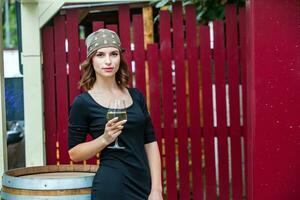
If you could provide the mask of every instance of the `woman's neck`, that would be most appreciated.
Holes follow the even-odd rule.
[[[104,78],[97,78],[96,81],[93,86],[92,90],[101,91],[112,92],[116,90],[119,90],[119,88],[115,80],[115,77],[111,77],[113,78],[102,79]]]

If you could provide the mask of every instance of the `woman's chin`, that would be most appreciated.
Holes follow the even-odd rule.
[[[113,72],[104,72],[106,73],[101,73],[100,77],[101,76],[106,78],[110,78],[115,77],[115,73]]]

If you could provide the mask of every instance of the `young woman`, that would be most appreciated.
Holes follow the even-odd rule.
[[[115,32],[105,29],[101,29],[90,34],[86,39],[87,49],[87,60],[82,64],[83,74],[80,84],[86,91],[76,97],[70,109],[69,118],[68,141],[70,158],[75,162],[86,160],[100,153],[100,166],[94,178],[92,189],[92,200],[162,200],[161,167],[160,155],[152,124],[143,95],[136,89],[127,87],[129,77],[126,63],[122,57],[123,50],[118,36]],[[119,120],[115,118],[111,120],[106,119],[109,103],[114,99],[124,99],[127,115],[127,120]],[[114,144],[115,138],[123,148],[117,149],[111,148]],[[88,133],[92,135],[93,141],[86,142],[85,140]]]

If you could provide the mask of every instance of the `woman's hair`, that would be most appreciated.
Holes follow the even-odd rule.
[[[92,59],[96,52],[94,52],[80,65],[83,72],[81,79],[79,83],[79,87],[81,87],[85,89],[86,90],[90,90],[93,86],[96,80],[96,74],[92,63]],[[122,53],[120,53],[120,63],[119,68],[116,74],[115,78],[116,82],[120,89],[122,89],[128,86],[129,78],[130,78],[128,70],[128,66],[124,58]]]

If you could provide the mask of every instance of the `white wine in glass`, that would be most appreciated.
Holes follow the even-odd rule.
[[[116,117],[118,117],[118,121],[127,120],[127,115],[125,101],[126,100],[116,99],[110,102],[106,117],[108,121]],[[118,137],[117,137],[113,146],[108,146],[108,148],[113,149],[125,149],[125,147],[121,146],[119,146],[118,139]]]

